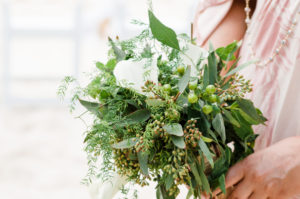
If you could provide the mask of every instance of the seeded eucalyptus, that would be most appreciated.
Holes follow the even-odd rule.
[[[157,182],[157,198],[174,199],[180,192],[178,185],[185,185],[190,186],[188,196],[200,197],[203,192],[210,194],[216,187],[224,187],[224,177],[229,167],[252,153],[256,136],[252,129],[253,125],[263,124],[266,120],[258,109],[254,107],[252,102],[243,97],[252,90],[251,82],[236,74],[237,69],[229,68],[230,76],[221,76],[222,71],[228,69],[227,61],[236,59],[233,55],[239,45],[235,42],[225,47],[214,50],[211,45],[209,53],[196,46],[184,35],[176,35],[174,31],[164,25],[149,11],[150,26],[139,22],[145,28],[140,35],[128,40],[108,40],[111,47],[109,51],[109,60],[106,64],[97,62],[97,70],[88,86],[81,89],[81,95],[76,94],[76,99],[95,117],[94,121],[88,129],[84,140],[89,159],[89,171],[86,182],[90,182],[93,176],[99,176],[106,181],[113,172],[126,177],[128,181],[144,186],[148,185],[151,180]],[[132,78],[124,82],[124,76],[128,73]],[[65,93],[65,86],[61,86],[59,93]],[[137,73],[143,69],[143,78]],[[234,146],[234,150],[228,146],[229,142]],[[98,165],[98,159],[102,159],[102,165]],[[127,70],[121,72],[123,66]],[[136,80],[143,79],[142,83]]]

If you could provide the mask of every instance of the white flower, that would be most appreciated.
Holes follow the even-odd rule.
[[[143,92],[141,87],[144,86],[144,85],[147,80],[152,81],[157,84],[158,82],[158,76],[159,72],[157,67],[157,63],[156,59],[152,60],[152,61],[148,59],[143,59],[139,61],[126,60],[120,61],[116,66],[114,70],[114,75],[119,85],[123,87],[132,89],[139,93],[146,95],[146,94],[148,94]]]
[[[208,56],[208,52],[204,49],[198,46],[194,45],[190,43],[188,43],[183,47],[187,48],[185,52],[180,54],[181,59],[183,60],[183,64],[186,65],[190,65],[191,67],[191,76],[194,77],[195,77],[199,75],[198,73],[199,73],[196,67],[194,66],[198,64],[199,59],[203,59],[205,60]]]

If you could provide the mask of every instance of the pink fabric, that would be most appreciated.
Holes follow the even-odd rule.
[[[262,110],[263,113],[268,119],[267,125],[256,126],[253,130],[260,135],[256,143],[256,149],[262,149],[278,141],[291,136],[300,135],[300,20],[298,16],[298,23],[295,28],[294,32],[289,39],[286,46],[281,49],[280,54],[276,56],[275,60],[265,67],[260,67],[256,65],[249,66],[241,72],[246,78],[251,80],[254,85],[254,90],[248,97],[253,100],[255,105]],[[273,54],[283,38],[291,23],[297,17],[300,7],[300,0],[257,0],[257,4],[256,9],[252,17],[252,21],[249,28],[249,32],[245,35],[240,52],[241,59],[239,63],[244,63],[252,59],[249,43],[250,41],[258,59],[262,60],[266,60]],[[195,18],[195,34],[198,38],[198,44],[201,45],[209,36],[229,11],[228,4],[231,4],[232,0],[216,1],[210,1],[204,0],[200,2],[199,9]],[[201,18],[207,18],[206,12],[210,13],[212,18],[216,17],[218,20],[204,22]],[[207,29],[212,32],[202,34],[203,29]],[[223,8],[224,12],[219,13],[215,11]]]
[[[198,7],[197,14],[195,18],[194,23],[196,31],[195,30],[195,35],[197,39],[197,44],[202,45],[214,30],[221,21],[226,15],[230,8],[232,4],[233,0],[201,0]]]

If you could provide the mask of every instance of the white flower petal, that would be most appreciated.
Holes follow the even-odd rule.
[[[198,71],[195,67],[200,58],[204,58],[204,59],[208,57],[208,53],[205,49],[198,46],[194,45],[190,43],[187,43],[185,47],[188,49],[185,52],[186,55],[182,54],[181,55],[182,60],[185,65],[191,65],[191,76],[195,77],[199,75],[198,72]]]
[[[137,92],[143,94],[147,94],[143,92],[142,91],[141,87],[144,86],[145,82],[148,80],[152,81],[157,84],[158,82],[158,76],[159,72],[157,66],[157,62],[155,58],[152,62],[148,59],[143,59],[139,61],[126,60],[122,61],[121,61],[117,64],[114,70],[114,77],[115,75],[117,81],[122,87],[134,89]]]

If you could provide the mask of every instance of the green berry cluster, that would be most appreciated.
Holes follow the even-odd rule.
[[[126,176],[130,179],[134,180],[135,182],[136,183],[142,186],[148,185],[147,178],[149,177],[142,175],[140,175],[140,166],[135,154],[136,154],[136,151],[133,149],[115,149],[114,152],[114,159],[116,168],[119,175]]]
[[[228,88],[224,90],[224,89],[219,86],[218,85],[217,91],[219,94],[220,98],[224,101],[228,101],[235,100],[239,97],[243,98],[244,96],[245,98],[245,94],[252,92],[253,83],[252,85],[250,81],[251,80],[247,80],[241,75],[237,75],[236,73],[231,79],[229,83],[228,81],[229,86]]]
[[[186,155],[185,151],[181,149],[175,149],[173,150],[172,150],[167,162],[167,164],[162,168],[163,172],[174,179],[174,183],[168,191],[169,195],[171,196],[175,196],[179,194],[179,191],[178,186],[182,184],[186,184],[188,178],[190,180],[189,172],[189,168],[188,164],[185,161]]]
[[[191,147],[196,148],[198,146],[198,142],[202,135],[202,134],[196,126],[197,120],[192,120],[194,119],[186,121],[188,122],[184,130],[184,135],[186,143],[190,145]]]

